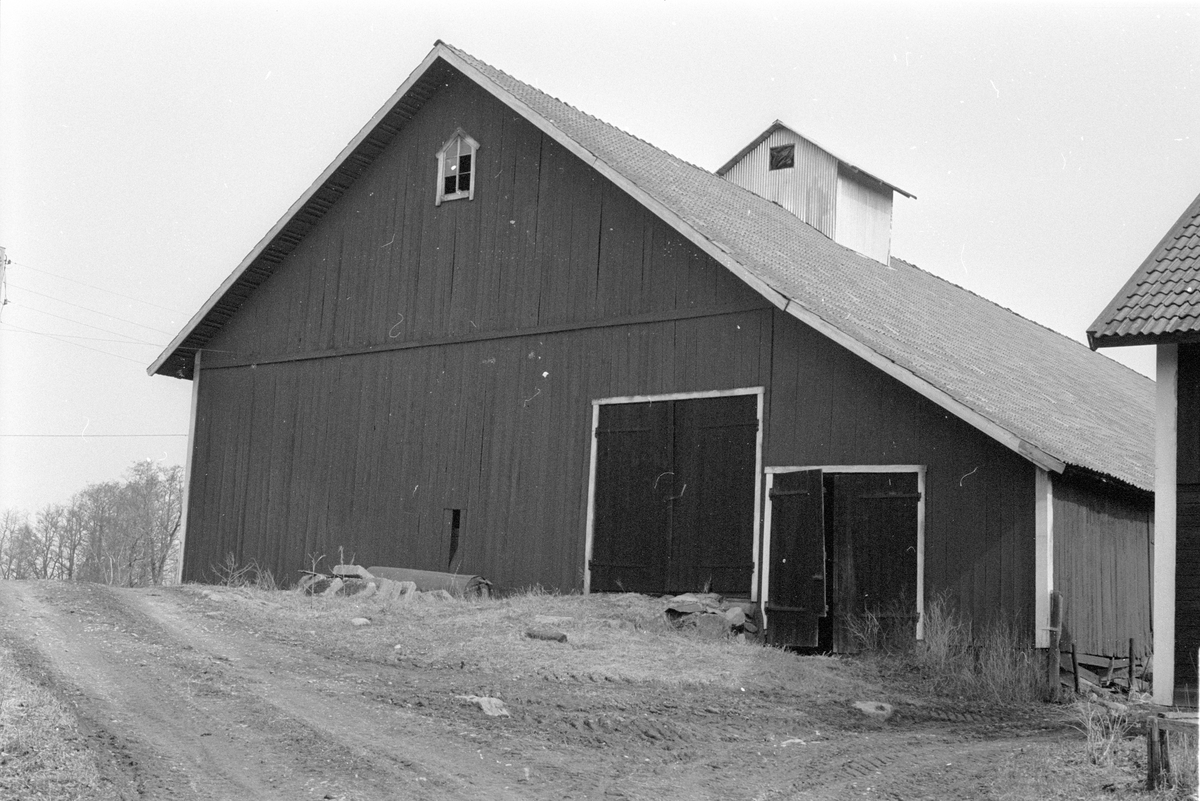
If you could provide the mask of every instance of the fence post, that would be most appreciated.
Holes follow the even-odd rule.
[[[1061,698],[1060,664],[1061,660],[1060,651],[1060,643],[1062,608],[1062,594],[1057,591],[1052,591],[1050,601],[1050,628],[1049,645],[1047,655],[1047,676],[1049,683],[1051,702],[1059,702]]]

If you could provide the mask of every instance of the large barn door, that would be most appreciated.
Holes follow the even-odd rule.
[[[809,647],[818,646],[819,620],[827,613],[823,474],[821,469],[775,474],[769,496],[771,518],[769,576],[766,608],[769,640],[773,643]]]
[[[849,618],[869,612],[877,616],[890,633],[906,637],[915,635],[917,586],[917,514],[920,497],[917,475],[913,473],[848,473],[832,475],[832,519],[828,530],[831,559],[830,613],[833,618],[833,647],[841,653],[857,650],[847,627]]]
[[[668,563],[672,484],[671,477],[670,402],[600,405],[597,432],[597,461],[594,506],[595,530],[591,563],[591,588],[598,591],[656,593],[663,591]]]
[[[711,398],[599,405],[590,588],[600,592],[631,591],[653,594],[704,590],[729,595],[750,593],[753,571],[754,503],[757,437],[757,397],[752,394]]]

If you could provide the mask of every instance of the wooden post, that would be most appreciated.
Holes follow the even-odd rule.
[[[1062,609],[1062,596],[1060,592],[1054,590],[1051,594],[1050,609],[1050,630],[1047,666],[1047,677],[1049,681],[1050,693],[1050,702],[1059,702],[1061,698],[1061,663],[1060,644]]]
[[[1077,657],[1077,649],[1076,644],[1072,641],[1071,650],[1073,677],[1073,682],[1074,692],[1078,695],[1080,692],[1080,684],[1079,665]]]
[[[1129,659],[1128,665],[1127,686],[1127,693],[1132,694],[1134,686],[1135,651],[1134,649],[1135,643],[1135,639],[1131,637],[1129,641],[1128,655]]]
[[[1158,718],[1156,714],[1150,719],[1150,724],[1147,728],[1147,780],[1146,784],[1147,790],[1154,791],[1158,786],[1160,764],[1160,756],[1158,748]]]
[[[1159,755],[1158,759],[1160,771],[1159,783],[1164,786],[1169,786],[1170,782],[1171,768],[1169,749],[1169,738],[1167,729],[1158,725],[1158,718],[1156,717],[1154,727],[1158,741],[1158,749]]]

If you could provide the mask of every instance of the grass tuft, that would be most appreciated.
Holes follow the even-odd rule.
[[[217,565],[213,565],[213,570],[217,578],[216,585],[232,588],[243,588],[248,587],[272,591],[280,588],[271,570],[262,567],[254,560],[241,564],[231,551],[226,554],[224,561]]]
[[[1112,766],[1117,749],[1121,741],[1128,735],[1133,723],[1127,711],[1120,710],[1087,700],[1079,700],[1073,706],[1074,726],[1085,734],[1087,745],[1087,755],[1092,764],[1107,767]]]

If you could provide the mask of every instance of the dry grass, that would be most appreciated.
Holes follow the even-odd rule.
[[[927,677],[935,691],[952,695],[969,695],[1000,703],[1014,703],[1045,699],[1048,691],[1045,675],[1035,651],[1025,643],[1014,625],[1000,619],[974,633],[970,624],[945,596],[936,596],[926,607],[924,619],[924,638],[912,648],[912,659]]]
[[[233,553],[227,553],[222,563],[213,565],[213,570],[216,575],[217,585],[232,588],[252,587],[272,591],[280,588],[272,572],[268,569],[263,568],[254,560],[241,564]]]
[[[733,689],[794,691],[818,701],[878,692],[869,670],[855,661],[826,657],[804,657],[731,638],[708,638],[693,629],[675,629],[666,621],[664,601],[635,594],[556,595],[533,591],[498,599],[440,599],[434,594],[418,594],[408,603],[379,602],[373,599],[312,597],[295,592],[266,592],[247,587],[223,592],[246,601],[245,610],[283,634],[302,638],[309,632],[322,631],[318,641],[379,661],[399,659],[416,666],[455,667],[502,674],[512,678],[579,679],[596,682],[657,684],[672,687],[720,687]],[[525,637],[531,628],[551,628],[568,635],[566,644]],[[355,615],[371,618],[372,626],[353,630],[346,622]]]
[[[1087,755],[1092,764],[1104,766],[1112,766],[1120,743],[1128,735],[1133,723],[1127,711],[1119,711],[1088,700],[1079,700],[1073,706],[1073,714],[1076,726],[1085,734],[1087,742]]]
[[[109,797],[101,788],[100,773],[94,758],[83,741],[73,716],[52,694],[20,674],[12,655],[0,649],[0,788],[0,798],[25,799],[88,799]]]
[[[1200,738],[1195,734],[1185,734],[1177,732],[1168,732],[1170,769],[1165,776],[1167,786],[1163,788],[1162,795],[1174,799],[1195,799],[1199,797],[1200,778],[1198,774],[1200,758]]]
[[[999,703],[1014,703],[1044,699],[1047,694],[1046,680],[1035,651],[1026,645],[1014,626],[1003,621],[996,621],[976,631],[945,595],[938,595],[927,604],[924,616],[924,638],[914,641],[912,629],[906,625],[896,625],[893,621],[907,621],[900,611],[911,607],[905,602],[882,616],[869,612],[847,620],[848,630],[856,644],[868,658],[879,656],[907,661],[920,671],[931,690],[944,695],[976,697]]]

